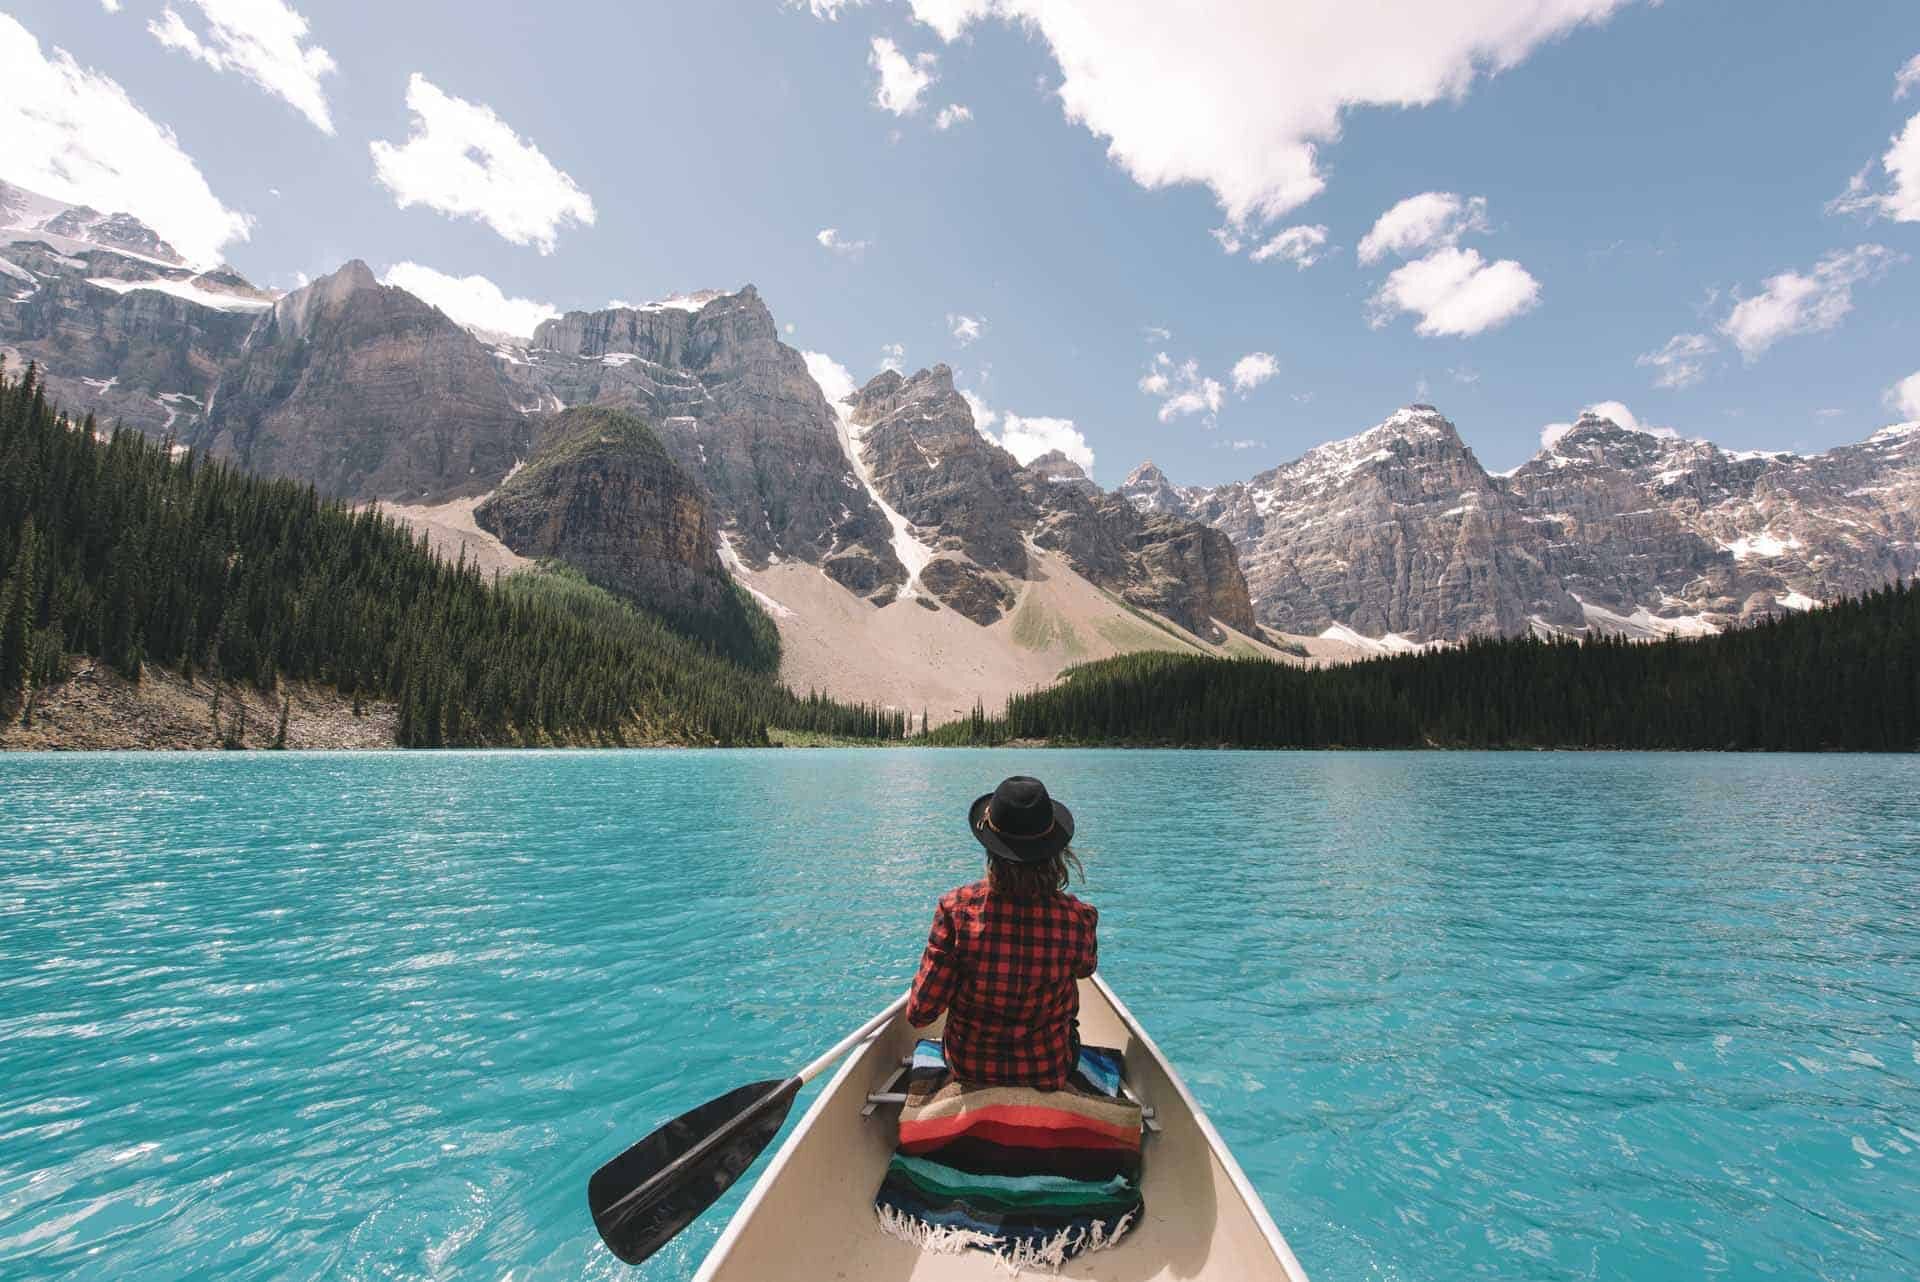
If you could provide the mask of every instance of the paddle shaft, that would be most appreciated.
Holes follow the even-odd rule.
[[[669,1183],[727,1142],[764,1109],[784,1099],[790,1102],[800,1088],[888,1023],[907,1003],[910,993],[903,993],[899,998],[794,1075],[771,1090],[605,1209],[601,1217],[616,1221],[651,1192]]]
[[[809,1082],[835,1063],[845,1054],[885,1025],[905,1007],[911,995],[910,991],[901,995],[862,1026],[799,1071],[795,1076],[801,1085]]]

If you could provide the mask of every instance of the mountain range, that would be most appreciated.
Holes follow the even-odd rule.
[[[66,206],[0,182],[0,354],[40,364],[49,395],[64,404],[356,503],[381,501],[444,546],[500,567],[551,557],[662,613],[729,618],[732,579],[778,624],[787,680],[947,716],[1049,680],[1072,663],[1142,649],[1340,659],[1488,633],[1703,633],[1913,575],[1920,550],[1920,425],[1904,424],[1818,455],[1741,453],[1585,416],[1510,475],[1488,474],[1447,418],[1424,404],[1239,483],[1183,488],[1147,462],[1109,493],[1058,452],[1021,461],[982,433],[947,367],[880,374],[861,386],[781,342],[773,314],[752,286],[556,317],[523,338],[472,331],[357,261],[280,297],[225,268],[196,273],[133,215]]]
[[[1725,450],[1713,443],[1631,428],[1591,413],[1548,437],[1539,454],[1509,474],[1488,474],[1450,422],[1431,406],[1415,404],[1360,435],[1327,444],[1243,482],[1213,487],[1178,487],[1150,462],[1134,470],[1120,490],[1140,511],[1188,516],[1228,532],[1239,552],[1261,623],[1384,650],[1478,634],[1577,634],[1589,629],[1639,638],[1710,633],[1781,610],[1802,610],[1915,574],[1920,567],[1920,423],[1893,425],[1860,442],[1813,454]]]

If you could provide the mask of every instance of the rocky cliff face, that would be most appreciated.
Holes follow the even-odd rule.
[[[1196,487],[1181,489],[1174,486],[1164,472],[1150,460],[1143,462],[1130,473],[1116,492],[1129,501],[1136,509],[1146,513],[1190,514],[1193,506],[1206,492]]]
[[[1339,624],[1373,637],[1391,633],[1410,640],[1525,631],[1536,616],[1563,627],[1580,623],[1579,607],[1544,567],[1545,542],[1479,465],[1450,422],[1430,406],[1412,406],[1359,436],[1319,447],[1298,460],[1240,483],[1178,497],[1182,509],[1228,534],[1240,553],[1256,613],[1263,622],[1290,632],[1318,634]]]
[[[1030,468],[1022,476],[1025,493],[1036,515],[1030,533],[1036,545],[1061,552],[1082,575],[1137,607],[1157,613],[1212,641],[1225,639],[1214,621],[1257,635],[1257,625],[1245,579],[1232,544],[1223,533],[1192,520],[1165,512],[1140,513],[1122,495],[1060,482],[1057,469],[1038,472]]]
[[[536,451],[475,510],[476,522],[521,556],[564,560],[597,583],[650,608],[664,612],[720,609],[733,594],[717,553],[715,535],[700,486],[675,463],[657,434],[633,412],[603,407],[575,407],[544,423]]]
[[[0,351],[12,364],[39,363],[51,397],[77,414],[93,413],[104,427],[118,421],[155,435],[184,433],[196,421],[222,368],[237,355],[257,315],[273,301],[227,268],[201,274],[185,266],[169,245],[128,214],[102,215],[83,206],[67,206],[0,181]]]
[[[1123,497],[1104,493],[1076,464],[1054,451],[1024,465],[977,431],[970,408],[953,386],[951,370],[939,364],[909,377],[890,371],[878,375],[848,400],[849,441],[878,495],[911,526],[908,536],[941,556],[919,574],[919,583],[947,605],[979,623],[992,623],[1012,601],[1008,586],[1032,573],[1027,544],[1061,552],[1078,573],[1134,605],[1160,614],[1207,638],[1223,638],[1214,620],[1251,631],[1256,623],[1230,542],[1218,532],[1179,516],[1142,517]]]
[[[1062,486],[1090,497],[1100,493],[1099,487],[1079,464],[1059,450],[1051,450],[1032,459],[1025,465],[1025,471],[1050,486]]]
[[[1366,433],[1320,447],[1246,482],[1208,488],[1176,488],[1150,463],[1136,470],[1121,491],[1140,511],[1190,515],[1228,534],[1239,551],[1261,622],[1295,634],[1339,630],[1425,642],[1488,633],[1603,631],[1643,637],[1709,631],[1774,610],[1803,608],[1916,572],[1915,526],[1920,517],[1920,432],[1909,424],[1818,456],[1729,452],[1706,442],[1655,436],[1588,415],[1508,478],[1489,477],[1450,423],[1428,406],[1411,406]]]
[[[935,532],[934,545],[962,551],[979,566],[1021,577],[1027,572],[1027,557],[1022,533],[1031,522],[1015,478],[1021,467],[1012,455],[976,432],[971,411],[955,389],[949,367],[938,365],[909,377],[885,370],[852,396],[849,417],[873,485],[889,504],[917,527]]]
[[[254,325],[240,354],[220,377],[204,420],[189,433],[187,442],[254,471],[313,483],[324,495],[357,499],[437,499],[491,490],[530,446],[531,429],[491,353],[442,313],[403,290],[379,284],[365,264],[355,261],[276,302]]]
[[[775,321],[752,285],[732,294],[705,293],[640,307],[571,313],[542,325],[525,351],[502,348],[496,356],[522,391],[522,404],[591,404],[637,408],[653,423],[676,461],[699,481],[712,502],[716,526],[736,556],[756,568],[782,558],[817,564],[855,592],[889,600],[907,576],[891,545],[889,526],[858,481],[839,443],[837,420],[797,351],[780,342]]]
[[[1920,432],[1911,425],[1888,428],[1861,444],[1838,447],[1819,455],[1728,451],[1709,442],[1652,435],[1588,414],[1511,476],[1505,483],[1549,541],[1548,565],[1599,619],[1646,610],[1651,624],[1689,619],[1715,626],[1854,594],[1915,573],[1920,557],[1915,539],[1920,519]]]

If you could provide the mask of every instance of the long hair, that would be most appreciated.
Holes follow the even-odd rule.
[[[1066,890],[1071,876],[1077,876],[1084,882],[1085,874],[1081,860],[1069,845],[1047,860],[1036,863],[1020,863],[989,856],[988,863],[990,886],[995,894],[1011,900],[1038,900]]]

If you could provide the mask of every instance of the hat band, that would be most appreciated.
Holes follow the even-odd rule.
[[[1057,820],[1051,819],[1046,828],[1039,833],[1031,834],[1013,833],[1000,829],[994,821],[990,804],[983,812],[983,824],[1000,836],[1016,840],[1038,840],[1049,836],[1057,825]]]

